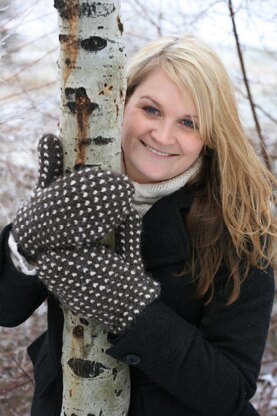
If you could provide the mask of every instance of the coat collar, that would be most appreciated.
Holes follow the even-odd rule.
[[[189,211],[192,203],[192,196],[185,185],[177,191],[157,201],[147,212],[143,218],[142,247],[142,255],[146,269],[154,267],[182,261],[188,257],[189,253],[189,243],[187,234],[184,223],[184,218],[185,212]]]

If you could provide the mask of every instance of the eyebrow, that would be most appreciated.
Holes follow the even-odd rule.
[[[147,99],[153,102],[156,106],[161,107],[161,105],[159,103],[149,96],[143,96],[139,98],[142,99]],[[186,118],[184,117],[188,118],[193,119],[198,119],[198,117],[199,116],[195,115],[186,114],[181,117],[182,118]]]

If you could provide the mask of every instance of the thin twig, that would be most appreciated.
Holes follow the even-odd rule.
[[[247,94],[255,124],[258,136],[260,140],[260,146],[261,154],[266,165],[269,171],[272,173],[272,168],[270,160],[267,152],[264,138],[261,129],[254,103],[250,86],[248,80],[242,51],[239,39],[239,37],[235,20],[235,14],[233,8],[233,4],[232,0],[228,0],[228,5],[233,28],[233,32],[235,39],[238,55],[243,76],[244,83],[246,88]]]

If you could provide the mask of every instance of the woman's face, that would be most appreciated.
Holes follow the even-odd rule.
[[[199,134],[196,110],[193,102],[190,96],[179,88],[161,69],[155,69],[139,84],[125,106],[122,135],[122,145],[125,161],[126,172],[130,179],[139,183],[152,183],[170,179],[184,172],[193,164],[200,154],[203,144]],[[196,128],[193,128],[194,123]]]

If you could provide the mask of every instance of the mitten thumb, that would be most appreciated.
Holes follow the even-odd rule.
[[[115,231],[116,251],[122,258],[139,272],[143,271],[143,263],[141,253],[141,244],[142,222],[141,218],[136,209],[132,207],[129,214],[127,215],[125,220],[119,225]]]
[[[62,144],[59,138],[52,134],[49,133],[42,136],[40,140],[38,145],[39,159],[39,170],[38,179],[37,183],[36,188],[46,188],[63,173],[63,151]]]

